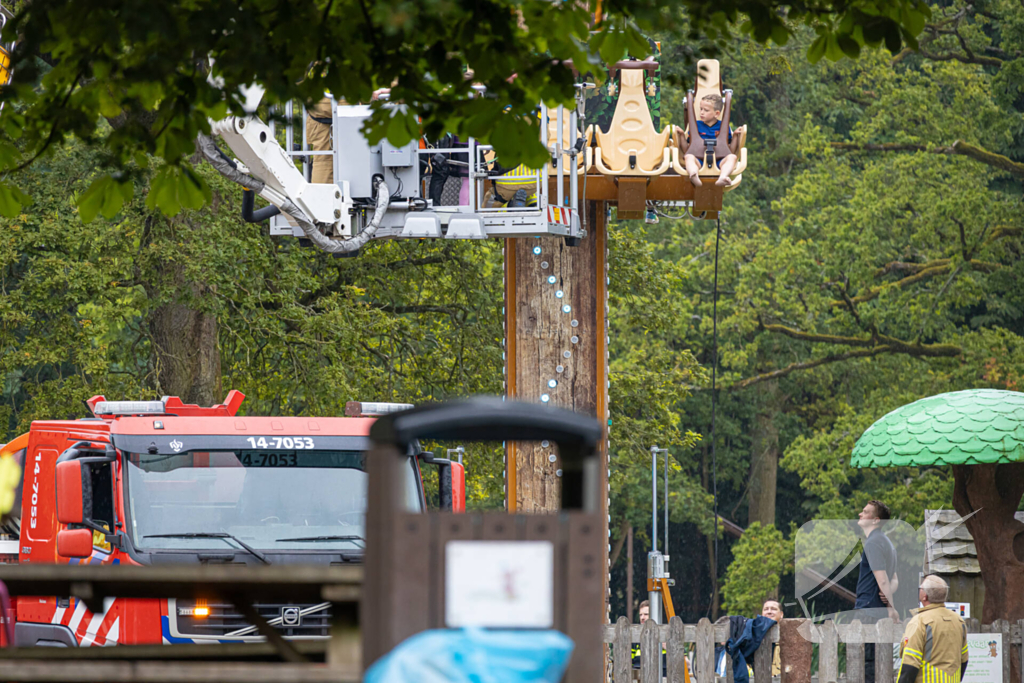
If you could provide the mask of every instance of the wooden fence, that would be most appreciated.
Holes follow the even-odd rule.
[[[633,644],[639,644],[641,650],[639,676],[640,683],[684,683],[684,661],[690,643],[694,646],[689,662],[691,683],[733,683],[732,662],[727,656],[727,678],[714,676],[714,644],[727,642],[729,635],[729,623],[713,624],[705,618],[695,625],[684,624],[678,616],[663,626],[649,621],[642,626],[630,623],[622,616],[616,624],[604,626],[604,642],[612,645],[612,680],[616,683],[628,683],[634,679],[631,653]],[[895,669],[900,663],[894,659],[892,645],[901,641],[905,626],[885,619],[874,625],[863,625],[858,621],[838,625],[830,620],[814,625],[804,620],[786,620],[800,622],[800,634],[819,647],[817,681],[826,682],[864,683],[864,645],[875,643],[875,683],[895,683]],[[968,633],[1003,633],[1003,683],[1019,683],[1011,678],[1013,661],[1018,662],[1018,670],[1024,672],[1024,650],[1021,646],[1021,635],[1024,630],[1024,619],[1016,624],[1002,621],[983,626],[975,619],[968,619]],[[754,670],[753,683],[771,683],[772,644],[779,642],[779,627],[775,627],[766,635],[750,663]],[[781,651],[782,668],[789,666],[810,669],[811,661],[792,661],[784,647]],[[839,643],[846,644],[845,671],[840,672]],[[663,677],[662,650],[667,661],[667,678]],[[809,681],[811,676],[794,675],[796,681]],[[1024,683],[1024,674],[1018,682]]]

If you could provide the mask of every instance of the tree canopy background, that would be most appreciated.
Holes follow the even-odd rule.
[[[382,136],[401,146],[421,133],[435,140],[444,131],[492,143],[505,166],[512,168],[522,159],[539,165],[546,157],[533,111],[539,101],[572,103],[574,94],[572,65],[604,81],[606,66],[630,52],[644,57],[650,49],[642,32],[667,31],[709,50],[721,50],[733,35],[749,35],[761,43],[787,44],[794,31],[807,26],[818,35],[809,48],[811,58],[857,56],[862,46],[913,47],[930,11],[923,0],[861,0],[854,4],[833,0],[720,0],[631,0],[552,3],[548,0],[292,0],[204,0],[156,3],[144,0],[14,0],[15,18],[3,31],[7,40],[20,39],[12,60],[14,79],[0,99],[19,106],[0,121],[0,171],[22,168],[68,135],[101,145],[105,152],[97,161],[106,169],[83,195],[92,208],[111,218],[132,193],[141,168],[158,160],[147,201],[169,215],[203,205],[211,197],[209,184],[186,163],[198,132],[209,132],[208,119],[242,112],[240,88],[257,82],[267,89],[266,103],[319,101],[326,88],[339,100],[368,102],[374,88],[391,87],[391,100],[405,103],[404,110],[376,104],[368,131],[374,142]],[[0,214],[14,216],[28,198],[11,177],[0,181]],[[100,119],[116,122],[114,134],[103,134]],[[474,97],[473,84],[486,85],[488,97]]]
[[[750,126],[749,166],[740,189],[727,195],[719,257],[719,396],[717,464],[720,515],[750,530],[737,547],[728,536],[719,543],[722,609],[731,614],[759,612],[764,597],[778,593],[793,616],[792,527],[813,519],[853,519],[867,500],[878,497],[916,528],[926,508],[952,508],[953,477],[948,467],[853,470],[849,466],[851,448],[864,429],[888,411],[924,396],[971,387],[1021,388],[1024,333],[1021,182],[1024,177],[1024,91],[1016,70],[1024,64],[1024,10],[1015,2],[992,2],[983,8],[952,1],[934,5],[918,50],[865,50],[857,60],[807,62],[801,55],[815,34],[801,31],[787,46],[766,49],[751,41],[735,41],[721,58],[725,85],[734,89],[733,122]],[[644,231],[661,269],[674,273],[678,285],[659,299],[675,321],[668,344],[691,351],[706,369],[710,365],[714,224],[664,220]],[[679,492],[670,494],[674,532],[673,575],[703,579],[682,581],[674,589],[676,608],[690,619],[718,613],[708,568],[714,566],[708,507],[695,506],[688,486],[711,492],[710,442],[704,437],[695,449],[677,450]],[[640,537],[649,526],[649,472],[636,467],[626,495],[613,495],[613,517],[635,526]],[[681,404],[687,428],[706,436],[710,431],[710,397],[705,385]],[[680,92],[662,91],[662,116],[680,122]],[[680,62],[672,57],[688,48],[665,40],[663,74]],[[645,577],[646,536],[633,575]],[[818,612],[849,608],[837,602],[821,601]]]

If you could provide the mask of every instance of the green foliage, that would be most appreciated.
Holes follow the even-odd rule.
[[[34,159],[68,136],[103,145],[108,154],[100,163],[119,172],[142,155],[154,155],[171,167],[153,187],[151,205],[173,216],[182,208],[194,208],[211,197],[201,181],[183,169],[197,133],[210,131],[208,120],[241,111],[239,88],[257,82],[266,87],[268,103],[319,100],[326,89],[350,102],[369,101],[374,88],[392,87],[391,100],[407,104],[401,112],[376,103],[366,131],[373,142],[385,136],[399,145],[423,132],[433,140],[445,131],[491,143],[507,167],[522,161],[537,167],[546,157],[533,111],[538,102],[572,102],[574,77],[565,60],[605,81],[605,64],[648,51],[645,32],[664,31],[696,41],[706,50],[721,50],[736,31],[749,34],[758,42],[785,45],[802,25],[819,31],[831,59],[846,54],[855,57],[861,45],[885,44],[895,53],[904,43],[913,46],[929,9],[919,0],[863,0],[855,5],[829,0],[811,2],[728,0],[710,6],[701,1],[637,0],[614,4],[512,0],[381,1],[327,0],[155,3],[144,0],[42,0],[17,4],[17,17],[5,28],[8,40],[20,39],[13,60],[14,83],[3,98],[11,105],[5,112],[4,142],[21,137],[26,160]],[[106,183],[94,188],[85,215],[95,215],[97,202],[109,213],[122,196]],[[0,213],[13,216],[25,202],[0,185]],[[0,173],[23,164],[20,155],[0,153]],[[488,97],[474,97],[472,83],[486,85]],[[101,135],[103,118],[114,124],[114,135]],[[596,8],[601,7],[600,24],[592,26]]]
[[[737,41],[721,62],[725,86],[734,90],[732,124],[749,126],[748,165],[741,187],[726,195],[718,257],[718,352],[717,477],[720,514],[744,527],[757,520],[783,528],[813,519],[852,519],[869,498],[885,499],[896,516],[917,527],[926,509],[952,507],[953,477],[949,467],[850,468],[853,445],[866,428],[889,411],[928,395],[971,388],[1019,389],[1024,372],[1024,223],[1021,218],[1024,147],[1024,104],[1016,95],[1013,56],[1024,48],[1019,5],[999,0],[982,12],[957,1],[933,6],[919,50],[896,55],[862,46],[858,60],[806,62],[802,57],[810,47],[827,57],[830,37],[814,30],[795,31],[784,48]],[[664,218],[645,235],[661,270],[679,274],[679,287],[662,301],[674,320],[657,335],[674,349],[688,349],[706,370],[711,366],[715,225]],[[692,484],[710,492],[710,401],[706,385],[695,384],[679,408],[685,425],[703,437],[680,464]],[[694,78],[685,58],[690,46],[663,38],[663,116],[676,123],[682,119],[682,88]],[[774,519],[757,518],[750,503],[765,493],[751,476],[757,460],[778,456],[778,489],[766,493],[777,502]],[[756,562],[736,559],[739,545],[726,540],[718,556],[741,572],[756,571]],[[677,603],[696,592],[688,586],[675,591]],[[975,145],[987,154],[962,155],[962,145]]]
[[[130,180],[125,182],[119,183],[109,176],[103,176],[95,180],[81,196],[78,203],[79,213],[83,223],[90,223],[99,213],[108,219],[112,219],[119,213],[125,202],[130,201],[134,194],[134,187]]]
[[[677,265],[658,261],[640,223],[618,223],[610,232],[610,351],[611,461],[612,516],[642,527],[649,518],[651,445],[671,449],[669,506],[672,520],[694,522],[709,529],[711,498],[696,479],[692,452],[700,437],[687,425],[683,404],[693,387],[706,384],[707,376],[689,351],[676,347],[671,340],[685,301],[677,295],[682,284],[682,270]]]
[[[0,215],[10,218],[15,216],[21,211],[23,207],[31,202],[31,198],[18,187],[10,183],[0,182]]]
[[[722,586],[723,608],[727,614],[754,616],[760,614],[764,601],[769,598],[779,598],[778,589],[782,576],[793,571],[794,552],[792,536],[787,540],[773,524],[762,526],[758,521],[749,526],[743,536],[733,547],[733,561],[729,566]]]

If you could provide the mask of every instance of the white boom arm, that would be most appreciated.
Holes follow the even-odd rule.
[[[374,237],[390,202],[390,192],[382,177],[376,178],[373,185],[377,198],[372,219],[358,235],[347,239],[331,239],[325,232],[332,232],[335,236],[351,234],[352,204],[347,180],[337,184],[310,184],[295,166],[294,161],[278,144],[271,129],[254,115],[265,91],[259,84],[253,84],[240,90],[245,100],[243,107],[248,116],[227,118],[210,122],[212,135],[220,135],[237,158],[237,164],[224,157],[211,137],[201,134],[197,137],[197,147],[210,164],[224,176],[261,196],[291,218],[317,247],[330,253],[353,253]],[[214,77],[211,70],[210,83],[223,88],[221,79]]]
[[[351,226],[351,204],[344,183],[340,186],[333,184],[317,184],[309,183],[277,142],[271,130],[264,122],[253,116],[244,118],[230,117],[212,123],[212,133],[221,137],[244,167],[243,171],[262,181],[265,186],[257,193],[287,214],[284,204],[287,200],[302,210],[311,222],[334,226],[334,234],[348,234]]]

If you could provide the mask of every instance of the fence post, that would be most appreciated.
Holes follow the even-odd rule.
[[[1002,678],[1003,683],[1012,683],[1011,679],[1012,673],[1012,663],[1011,654],[1012,650],[1010,642],[1010,622],[1006,620],[997,620],[993,625],[993,632],[998,632],[1002,634],[1002,642],[1003,652],[1002,663],[1003,665]]]
[[[819,667],[818,671],[819,683],[838,683],[838,634],[834,620],[825,620],[821,626],[821,642],[819,646]]]
[[[895,641],[893,637],[896,626],[890,618],[881,619],[876,625],[875,634],[875,659],[876,683],[893,683],[893,649],[891,644]]]
[[[613,683],[630,683],[632,651],[632,644],[630,634],[630,622],[626,617],[620,616],[616,623],[615,632],[615,639],[613,645]]]
[[[661,647],[659,625],[650,618],[644,625],[641,631],[640,645],[641,651],[641,683],[660,683],[662,676]]]
[[[675,616],[669,620],[669,636],[667,646],[667,654],[668,660],[667,669],[668,683],[685,683],[684,671],[685,667],[685,648],[684,625],[681,617]]]
[[[1021,677],[1021,683],[1024,683],[1024,619],[1020,619],[1018,623],[1020,629],[1019,658],[1019,670]]]
[[[865,683],[865,667],[863,630],[859,619],[855,619],[850,625],[846,639],[846,673],[847,683]]]
[[[705,617],[698,622],[696,630],[695,674],[699,683],[713,683],[715,674],[714,663],[714,630],[710,621]]]
[[[781,677],[783,683],[811,683],[811,665],[813,650],[813,645],[808,638],[801,634],[801,628],[809,635],[812,626],[806,619],[784,619],[779,627],[780,631],[779,644],[782,670]]]
[[[773,650],[772,646],[771,637],[772,630],[770,629],[765,634],[753,658],[754,679],[754,683],[771,683],[772,675],[771,671]],[[772,629],[778,628],[773,626]]]

